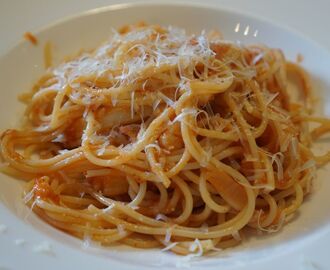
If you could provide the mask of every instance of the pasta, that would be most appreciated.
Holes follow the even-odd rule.
[[[50,67],[29,93],[21,94],[20,98],[26,105],[24,123],[20,129],[10,129],[1,134],[1,158],[6,165],[1,170],[5,173],[27,181],[24,200],[42,219],[57,228],[77,237],[106,245],[121,243],[140,248],[160,248],[184,255],[191,253],[201,255],[211,251],[236,245],[242,241],[246,228],[270,232],[278,230],[299,207],[310,190],[316,169],[330,160],[330,152],[322,156],[315,156],[311,150],[312,142],[330,130],[330,120],[313,116],[314,99],[308,74],[299,65],[286,60],[281,50],[259,45],[241,46],[224,40],[218,31],[203,32],[199,35],[187,35],[183,29],[140,24],[126,26],[113,33],[109,40],[92,52],[85,52],[55,67]],[[289,82],[296,84],[296,91],[289,91]],[[311,131],[308,124],[312,122],[320,125]]]

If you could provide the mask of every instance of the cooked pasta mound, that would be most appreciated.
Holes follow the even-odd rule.
[[[211,251],[233,246],[241,242],[247,229],[272,232],[280,229],[297,210],[310,190],[316,169],[330,160],[330,154],[315,156],[311,150],[312,142],[330,130],[330,121],[324,118],[312,116],[314,103],[309,76],[299,65],[286,60],[281,50],[259,45],[242,46],[225,40],[218,31],[203,32],[199,35],[188,35],[183,29],[154,25],[136,24],[114,31],[108,41],[93,51],[85,52],[55,67],[49,68],[29,93],[22,94],[20,98],[26,105],[24,122],[19,129],[9,129],[2,134],[1,143],[2,171],[17,178],[28,180],[23,200],[39,216],[53,226],[74,236],[107,245],[121,243],[140,248],[161,248],[183,255],[190,254],[201,255]],[[308,129],[311,121],[319,125],[313,130]]]

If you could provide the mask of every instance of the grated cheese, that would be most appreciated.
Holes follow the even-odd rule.
[[[112,211],[115,206],[115,204],[110,204],[108,207],[103,209],[102,212],[107,213],[113,212]]]
[[[162,251],[165,252],[163,251],[167,251],[171,249],[177,245],[178,243],[179,242],[175,242],[171,243],[170,242],[167,246],[166,244],[166,247],[160,250]]]
[[[193,115],[197,114],[197,110],[193,108],[184,108],[180,114],[176,116],[174,120],[172,122],[173,125],[174,123],[180,121],[178,122],[182,122],[184,117],[188,115]]]
[[[91,247],[92,240],[91,239],[90,235],[86,233],[84,235],[83,243],[82,245],[83,249],[87,249]]]
[[[190,254],[189,254],[179,259],[176,263],[176,267],[181,268],[190,268],[191,266],[191,261],[194,259],[203,255],[203,247],[199,239],[195,239],[195,241],[190,245],[189,250],[191,252],[195,252]],[[212,245],[213,247],[213,244]]]
[[[26,194],[23,199],[23,201],[26,205],[34,196],[34,191],[35,191],[33,187],[31,190],[31,191]]]
[[[161,154],[161,149],[159,145],[155,144],[149,144],[145,146],[145,149],[151,148],[155,148],[159,154],[160,152]]]
[[[315,160],[311,159],[307,161],[301,166],[301,168],[297,171],[299,172],[303,172],[301,171],[307,170],[313,168],[315,168],[316,164]]]
[[[117,226],[118,234],[121,236],[126,236],[127,234],[126,229],[125,231],[125,226],[121,224],[118,224]]]
[[[281,161],[278,157],[279,154],[282,157],[284,157],[282,153],[280,152],[279,152],[273,155],[272,156],[271,164],[273,164],[273,162],[275,162],[277,167],[277,176],[278,180],[282,180],[284,176],[283,170],[283,166]]]
[[[168,228],[166,231],[165,237],[164,240],[165,243],[170,243],[172,234],[172,228]]]
[[[106,148],[110,143],[109,141],[105,141],[97,151],[97,154],[98,156],[102,156],[104,153],[106,149]]]
[[[54,142],[58,142],[62,143],[65,142],[65,138],[63,134],[59,134],[56,138],[51,141]]]
[[[45,241],[33,247],[33,252],[38,253],[42,253],[48,255],[54,256],[55,254],[55,252],[53,250],[52,245],[48,242]]]
[[[169,218],[163,214],[157,214],[155,218],[155,219],[159,221],[159,220],[164,221],[165,221],[165,222],[169,220]]]
[[[161,92],[159,92],[157,93],[160,98],[169,106],[173,106],[174,105],[174,101],[173,101]]]
[[[263,231],[269,233],[273,233],[277,232],[281,229],[284,224],[286,216],[285,216],[284,212],[281,212],[280,216],[279,221],[277,224],[269,226],[270,227],[265,228],[261,226],[260,222],[260,218],[263,211],[261,210],[260,209],[257,220],[258,229],[259,231]]]
[[[242,239],[240,235],[239,231],[235,231],[237,232],[232,233],[233,238],[237,241],[241,241]]]
[[[65,149],[61,149],[63,150],[58,150],[59,155],[60,154],[64,154],[70,151],[71,150]]]
[[[24,239],[17,239],[14,241],[15,245],[20,246],[22,246],[26,244],[26,240]]]
[[[255,65],[264,57],[264,53],[262,52],[258,54],[253,58],[252,63],[252,65]]]

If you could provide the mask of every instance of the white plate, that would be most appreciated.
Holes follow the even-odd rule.
[[[149,23],[170,24],[186,28],[190,32],[198,32],[204,29],[220,29],[227,39],[247,44],[252,43],[264,43],[270,46],[282,48],[288,58],[294,60],[298,52],[304,55],[303,65],[313,76],[314,85],[322,97],[326,114],[330,114],[330,94],[325,91],[330,85],[330,55],[322,48],[297,34],[259,19],[228,11],[199,5],[179,4],[137,4],[112,6],[108,8],[79,15],[47,27],[38,33],[39,46],[35,47],[27,42],[21,42],[0,59],[0,79],[1,83],[0,102],[0,130],[15,126],[22,110],[16,98],[18,93],[30,88],[32,84],[43,72],[43,46],[48,40],[54,44],[55,59],[58,63],[63,57],[77,52],[81,48],[92,48],[98,45],[108,37],[111,29],[129,23],[144,20]],[[0,184],[0,197],[2,201],[0,205],[0,269],[28,269],[46,267],[50,269],[64,269],[75,267],[82,269],[110,269],[146,269],[157,266],[166,268],[176,266],[180,268],[188,265],[181,257],[156,250],[140,250],[117,246],[106,248],[92,247],[84,248],[81,241],[65,234],[44,223],[24,206],[21,199],[21,183],[8,177],[1,175]],[[278,265],[292,267],[313,265],[310,248],[315,246],[316,241],[323,243],[321,247],[316,265],[327,265],[330,261],[322,250],[330,249],[330,235],[330,215],[327,207],[330,203],[329,189],[330,191],[329,172],[323,168],[319,173],[314,194],[305,201],[295,218],[278,233],[250,238],[237,248],[227,250],[215,256],[202,258],[190,262],[191,267],[201,268],[206,266],[210,269],[242,269],[277,269]],[[288,259],[300,257],[295,260]]]

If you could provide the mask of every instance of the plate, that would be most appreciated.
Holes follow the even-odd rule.
[[[276,269],[276,259],[289,268],[288,254],[300,258],[298,264],[314,265],[303,252],[303,247],[311,246],[323,236],[329,237],[330,217],[326,206],[330,204],[329,168],[320,169],[314,187],[314,193],[306,199],[296,216],[278,233],[250,237],[240,246],[209,256],[188,261],[183,257],[157,250],[141,250],[120,246],[103,248],[85,243],[53,228],[43,222],[24,205],[21,198],[22,182],[1,175],[0,184],[0,231],[1,235],[0,248],[0,269],[15,269],[47,267],[47,269],[64,269],[75,267],[82,269],[96,268],[101,269],[139,269],[184,267],[197,268],[207,267],[211,269],[221,268],[226,269],[265,269]],[[54,60],[57,64],[66,56],[77,53],[81,48],[95,48],[110,35],[111,29],[126,24],[143,20],[150,23],[183,27],[189,32],[199,32],[205,29],[220,29],[226,39],[243,44],[264,43],[271,47],[281,48],[289,59],[295,60],[298,53],[304,56],[303,66],[311,73],[314,86],[322,100],[319,107],[325,114],[330,115],[330,94],[325,90],[330,88],[330,78],[328,74],[330,67],[330,56],[327,51],[293,31],[279,27],[267,21],[239,13],[205,5],[189,4],[160,3],[116,5],[83,13],[50,25],[36,33],[40,45],[34,46],[26,41],[19,43],[0,59],[0,80],[2,84],[0,104],[0,130],[17,126],[23,107],[17,102],[17,94],[29,88],[44,71],[43,58],[43,46],[50,41],[54,49]],[[330,149],[330,145],[326,142],[321,147]],[[322,263],[330,261],[324,256]],[[326,244],[321,248],[328,249],[330,245]]]

